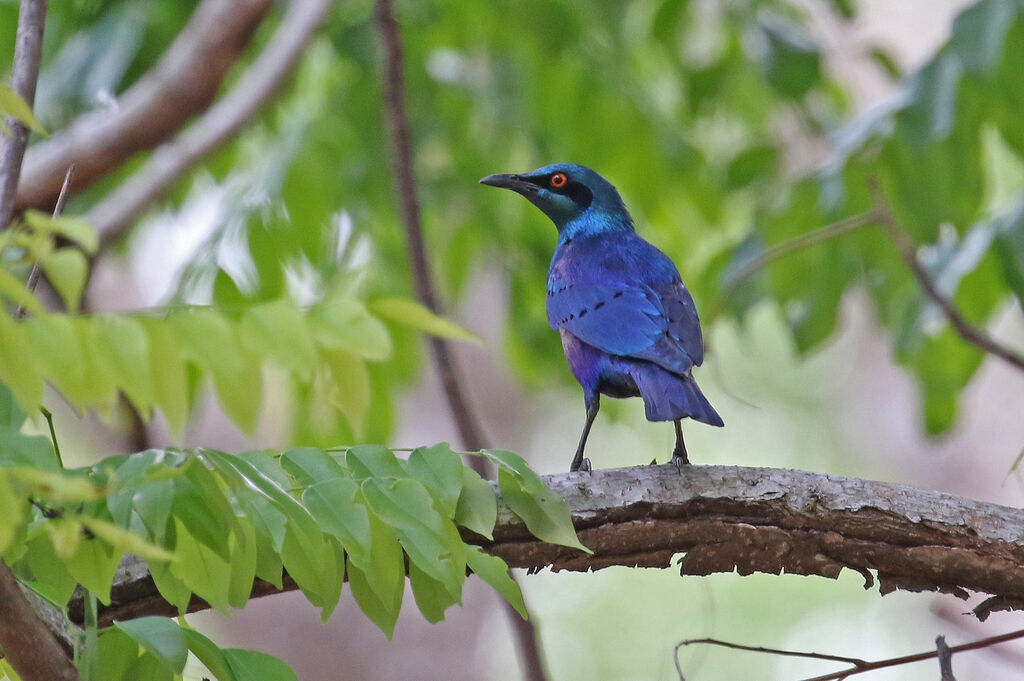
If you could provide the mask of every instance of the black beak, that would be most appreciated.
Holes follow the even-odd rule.
[[[484,177],[478,181],[482,184],[512,190],[521,194],[528,192],[532,192],[536,190],[536,185],[524,179],[520,175],[514,174],[495,174]]]

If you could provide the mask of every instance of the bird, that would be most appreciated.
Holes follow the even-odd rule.
[[[493,174],[480,179],[479,183],[518,192],[541,210],[554,224],[559,234],[547,277],[547,315],[550,326],[559,332],[568,366],[583,390],[587,417],[569,472],[592,470],[584,452],[589,434],[600,407],[601,394],[614,398],[642,397],[648,421],[674,421],[676,439],[671,461],[679,468],[689,463],[680,420],[687,417],[713,426],[724,426],[723,420],[700,390],[691,371],[704,362],[703,339],[695,303],[671,258],[637,234],[631,217],[616,187],[595,171],[582,165],[563,163],[545,166],[523,174]]]

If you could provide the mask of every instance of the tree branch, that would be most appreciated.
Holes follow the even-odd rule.
[[[40,66],[42,43],[48,0],[22,0],[19,9],[11,87],[26,103],[31,109],[34,105],[34,99]],[[10,136],[0,135],[0,229],[5,228],[12,218],[15,193],[29,136],[29,129],[14,117],[6,117]]]
[[[30,603],[7,564],[0,560],[0,649],[23,681],[78,681],[80,677],[69,657]]]
[[[969,589],[993,596],[973,611],[982,619],[996,609],[1024,609],[1024,510],[960,498],[952,495],[900,485],[793,470],[726,466],[688,466],[681,472],[673,465],[662,465],[546,476],[547,484],[566,499],[581,541],[595,552],[591,555],[535,540],[501,500],[492,543],[476,536],[465,539],[521,568],[587,571],[614,565],[670,568],[676,555],[687,554],[678,562],[682,575],[705,575],[722,572],[817,575],[836,579],[844,567],[864,575],[866,589],[878,580],[882,594],[896,590],[949,592],[964,597]],[[150,614],[172,614],[174,610],[159,597],[141,561],[134,561],[135,568],[120,571],[112,593],[113,605],[100,611],[100,624]],[[254,595],[277,592],[273,586],[257,584]],[[81,608],[71,603],[71,618],[80,621]],[[197,598],[192,609],[206,607]]]
[[[140,169],[89,211],[87,219],[100,233],[102,243],[108,244],[117,240],[145,210],[147,206],[165,191],[183,174],[192,168],[207,154],[236,135],[262,106],[275,95],[302,54],[332,5],[332,0],[306,0],[292,3],[270,42],[229,93],[221,99],[190,127],[171,141],[158,148]]]
[[[418,195],[414,177],[410,125],[404,101],[401,38],[390,0],[376,0],[375,15],[385,52],[383,86],[385,105],[392,136],[396,190],[399,196],[402,220],[405,229],[408,256],[418,297],[423,304],[434,313],[440,313],[440,307],[431,278],[421,224]],[[432,336],[428,338],[436,371],[441,381],[449,408],[464,446],[471,451],[488,447],[483,430],[464,392],[458,370],[448,344],[444,339]],[[531,681],[546,681],[547,676],[541,656],[537,635],[532,622],[524,619],[503,600],[503,607],[517,642],[517,649],[525,678]],[[483,477],[488,477],[488,468],[482,457],[470,457],[470,466]]]
[[[273,4],[273,0],[204,0],[195,11],[186,26],[154,67],[120,96],[116,110],[96,110],[81,115],[66,128],[29,149],[15,203],[15,211],[33,208],[44,210],[54,204],[66,168],[74,163],[77,167],[75,189],[79,192],[119,167],[135,153],[155,147],[175,133],[187,120],[210,105],[229,69],[243,53],[247,44]]]
[[[893,216],[877,181],[872,178],[869,182],[869,186],[875,206],[873,212],[896,246],[903,260],[910,269],[924,292],[941,310],[956,332],[962,339],[988,353],[999,357],[1019,370],[1024,371],[1024,356],[997,342],[984,331],[974,326],[965,319],[953,302],[940,291],[937,285],[918,260],[916,247],[911,238]]]

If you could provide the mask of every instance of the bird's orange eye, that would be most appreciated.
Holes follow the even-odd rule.
[[[567,176],[563,173],[556,173],[550,177],[550,182],[551,186],[556,188],[560,188],[565,186],[567,182]]]

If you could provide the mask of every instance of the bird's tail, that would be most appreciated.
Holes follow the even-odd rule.
[[[686,417],[714,426],[724,426],[723,420],[710,404],[699,388],[691,375],[680,375],[669,372],[655,365],[645,365],[634,373],[634,378],[645,404],[647,419],[651,421],[666,421]]]

